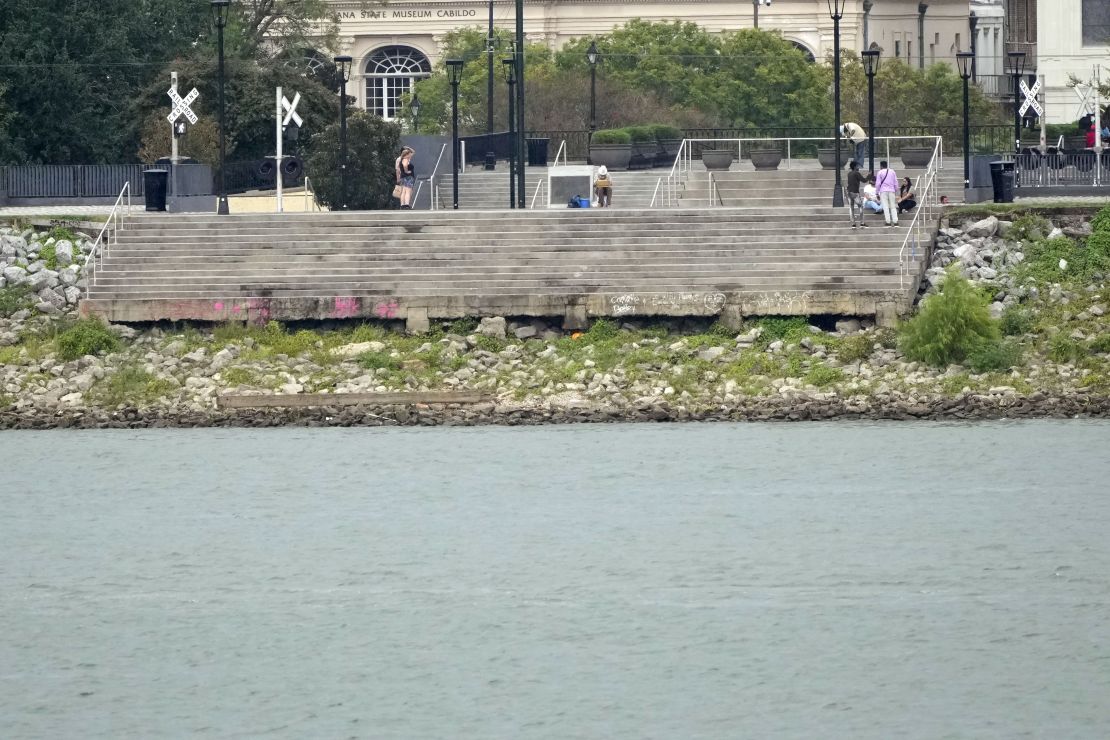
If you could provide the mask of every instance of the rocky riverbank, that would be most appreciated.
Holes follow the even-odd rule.
[[[798,317],[754,319],[738,333],[700,320],[597,322],[585,333],[567,334],[545,321],[490,318],[438,326],[429,335],[407,337],[388,325],[156,327],[139,329],[78,320],[68,299],[62,306],[42,293],[73,286],[42,255],[58,257],[59,236],[0,230],[0,252],[22,271],[0,287],[0,428],[191,426],[518,424],[591,422],[851,419],[979,419],[1110,415],[1110,336],[1104,316],[1110,304],[1102,263],[1088,256],[1092,214],[1016,218],[952,215],[941,232],[923,286],[923,298],[936,291],[952,268],[967,276],[983,295],[1004,339],[999,352],[938,368],[910,360],[900,348],[898,333],[854,319],[813,323]],[[481,392],[489,401],[467,405],[425,405],[272,410],[217,409],[216,398],[223,394],[359,393],[446,390]],[[57,286],[40,277],[30,286],[27,279],[46,270],[57,275]],[[78,239],[70,261],[86,250]]]

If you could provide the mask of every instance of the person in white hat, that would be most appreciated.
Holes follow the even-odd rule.
[[[594,189],[598,202],[598,207],[610,207],[612,193],[613,183],[606,166],[603,165],[598,168],[597,177],[594,183]]]

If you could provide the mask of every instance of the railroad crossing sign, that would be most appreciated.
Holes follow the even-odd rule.
[[[167,117],[168,121],[172,124],[181,116],[184,115],[190,124],[195,124],[198,118],[190,107],[191,103],[195,101],[199,96],[198,90],[194,87],[191,91],[184,99],[180,97],[175,87],[171,87],[167,94],[168,94],[173,105],[171,112]]]
[[[300,93],[296,93],[291,104],[283,95],[281,99],[281,104],[285,114],[282,124],[283,128],[288,126],[291,121],[298,127],[302,127],[303,121],[299,114],[295,110],[301,99]]]
[[[1031,89],[1025,80],[1020,81],[1019,88],[1023,95],[1024,101],[1019,110],[1019,115],[1024,116],[1031,107],[1039,116],[1043,116],[1044,108],[1037,98],[1042,86],[1039,78],[1035,83]]]

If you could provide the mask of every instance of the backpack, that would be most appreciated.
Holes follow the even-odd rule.
[[[578,195],[574,195],[569,199],[567,206],[569,208],[580,208],[581,206],[580,200]]]

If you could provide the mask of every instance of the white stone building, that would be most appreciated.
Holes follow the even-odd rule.
[[[1044,78],[1046,91],[1046,118],[1048,123],[1062,123],[1077,120],[1081,112],[1078,98],[1067,83],[1072,76],[1082,80],[1090,80],[1094,75],[1096,66],[1100,65],[1102,82],[1110,81],[1110,0],[1039,0],[1037,7],[1037,73]]]
[[[360,105],[391,119],[398,109],[400,96],[410,88],[414,80],[427,75],[438,60],[443,35],[457,28],[487,25],[489,3],[482,0],[373,1],[369,3],[335,0],[331,4],[341,17],[341,45],[355,60],[352,80]],[[857,51],[870,47],[880,48],[886,57],[896,56],[914,65],[954,61],[956,51],[970,47],[969,0],[847,0],[845,16],[841,22],[841,48]],[[525,28],[528,39],[557,49],[576,37],[603,34],[635,18],[662,21],[691,21],[714,33],[753,26],[755,3],[743,0],[525,0]],[[759,28],[780,30],[784,37],[817,59],[824,59],[833,49],[833,25],[826,0],[774,0],[770,6],[759,7]],[[512,30],[515,22],[515,0],[493,0],[495,26]]]

